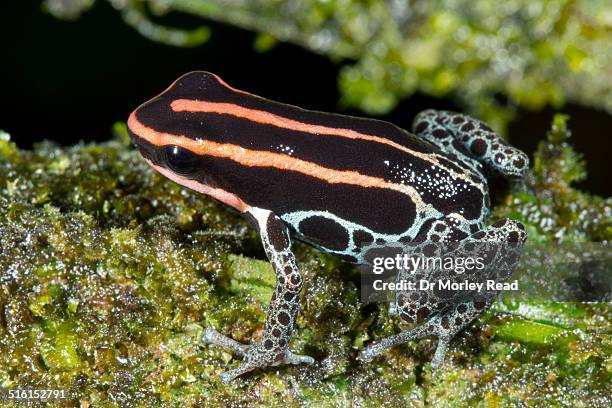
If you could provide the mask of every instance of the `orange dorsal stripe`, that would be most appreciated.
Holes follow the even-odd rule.
[[[371,187],[388,189],[397,191],[410,197],[417,207],[421,207],[425,205],[417,191],[411,186],[391,183],[380,178],[364,175],[355,171],[338,170],[327,168],[317,164],[282,154],[265,151],[247,149],[241,146],[230,144],[223,144],[206,140],[194,140],[184,136],[160,132],[146,126],[139,121],[133,112],[128,121],[129,130],[155,146],[177,145],[189,150],[195,154],[229,159],[242,165],[250,167],[270,167],[286,171],[295,171],[333,184],[340,183],[354,185],[367,188]]]
[[[335,128],[319,125],[310,124],[291,119],[271,113],[266,111],[253,109],[230,103],[216,102],[182,99],[178,99],[171,102],[171,108],[176,112],[195,112],[225,114],[253,121],[262,124],[270,125],[285,129],[303,132],[318,135],[336,136],[359,140],[364,140],[384,144],[433,163],[437,161],[430,155],[412,150],[402,145],[385,138],[373,135],[365,134],[351,129],[341,128]]]

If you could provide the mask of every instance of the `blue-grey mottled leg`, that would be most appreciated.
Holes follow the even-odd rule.
[[[497,297],[498,291],[486,291],[464,297],[458,296],[449,298],[447,294],[440,297],[434,292],[416,291],[412,292],[399,292],[396,297],[397,313],[409,323],[423,323],[422,325],[381,340],[363,350],[359,356],[364,360],[369,361],[391,347],[432,335],[438,338],[438,345],[432,361],[432,368],[441,367],[451,339],[485,311]],[[522,223],[508,219],[503,219],[460,242],[458,250],[472,255],[475,247],[487,260],[484,278],[491,279],[501,283],[508,278],[517,265],[520,255],[520,250],[527,237]],[[423,242],[420,248],[414,248],[416,254],[432,242]],[[416,270],[415,275],[427,272]]]
[[[256,221],[264,248],[276,274],[276,286],[268,309],[264,331],[261,340],[248,346],[237,342],[220,334],[213,329],[207,329],[202,342],[228,347],[244,358],[238,368],[224,372],[221,376],[222,381],[226,383],[241,375],[254,369],[283,364],[315,363],[312,357],[297,355],[288,350],[288,344],[295,326],[295,322],[299,306],[299,294],[303,283],[292,252],[289,234],[286,226],[281,219],[269,211],[255,208],[248,211]]]
[[[417,327],[383,339],[376,343],[369,346],[360,352],[359,358],[365,361],[370,361],[390,348],[407,342],[413,340],[417,340],[431,335],[431,331],[430,327],[433,327],[433,323],[428,322]]]
[[[523,177],[529,166],[529,159],[523,152],[509,145],[487,125],[483,122],[466,115],[454,112],[446,111],[427,110],[418,114],[414,119],[412,128],[414,133],[427,140],[447,153],[466,158],[468,162],[475,160],[488,168],[496,171],[505,176]]]

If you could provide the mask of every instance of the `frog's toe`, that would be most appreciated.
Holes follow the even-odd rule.
[[[378,343],[367,347],[358,354],[358,359],[359,359],[365,362],[369,362],[384,352],[385,349],[381,347]]]
[[[245,345],[234,340],[228,337],[223,335],[211,327],[207,327],[204,331],[203,335],[201,340],[203,344],[212,344],[220,346],[229,348],[236,353],[242,356],[246,353],[250,346]]]
[[[431,362],[431,368],[434,370],[440,369],[444,362],[446,353],[450,342],[450,337],[443,336],[438,338],[438,344],[433,358]]]
[[[284,363],[289,364],[304,364],[311,365],[315,363],[315,359],[312,357],[305,355],[301,355],[295,354],[290,351],[287,350],[285,355],[284,362]]]
[[[202,342],[205,344],[211,344],[214,342],[214,338],[219,334],[216,330],[210,327],[206,327],[203,334],[202,338]]]
[[[444,359],[443,359],[440,361],[432,360],[430,366],[433,371],[436,371],[440,369],[444,363]]]
[[[240,367],[236,369],[228,370],[220,374],[220,379],[223,384],[227,384],[243,374],[244,374],[254,369],[254,367],[247,368],[247,367],[240,366]]]

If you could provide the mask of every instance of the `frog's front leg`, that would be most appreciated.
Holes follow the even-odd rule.
[[[264,248],[276,274],[276,285],[267,314],[264,332],[261,340],[249,346],[244,345],[222,335],[210,328],[205,331],[203,342],[209,344],[215,344],[229,348],[244,358],[239,368],[225,372],[221,376],[222,381],[226,383],[241,375],[254,369],[283,364],[315,363],[312,357],[297,355],[288,350],[288,346],[295,323],[296,317],[299,307],[299,294],[303,284],[302,278],[297,267],[294,255],[291,250],[291,242],[287,227],[281,219],[270,211],[252,207],[248,212],[256,222]]]
[[[438,337],[438,345],[432,361],[432,368],[437,368],[443,363],[445,354],[451,339],[485,311],[494,301],[499,292],[492,290],[488,290],[481,293],[476,293],[473,297],[465,298],[449,304],[448,299],[435,298],[434,293],[426,293],[427,302],[422,303],[420,294],[416,291],[417,296],[413,298],[409,293],[398,293],[396,301],[399,314],[410,323],[425,323],[412,329],[384,339],[364,349],[360,354],[360,358],[367,362],[392,347],[409,341],[431,336]],[[523,224],[510,219],[503,219],[481,231],[477,232],[461,242],[460,250],[465,254],[470,253],[475,247],[491,256],[485,270],[486,278],[496,277],[496,282],[501,282],[507,279],[516,266],[520,257],[520,250],[527,237]],[[431,245],[426,242],[422,245]]]

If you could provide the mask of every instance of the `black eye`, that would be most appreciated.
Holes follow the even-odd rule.
[[[198,168],[199,156],[188,150],[178,146],[167,146],[165,149],[165,155],[168,166],[173,172],[185,175],[194,173]]]

